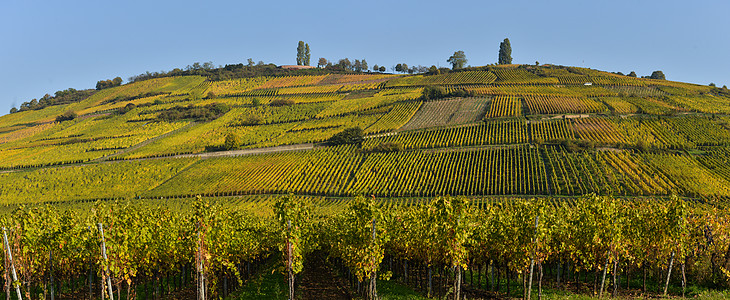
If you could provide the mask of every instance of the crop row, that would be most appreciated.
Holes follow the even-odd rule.
[[[522,105],[520,100],[518,97],[506,96],[497,96],[492,99],[489,109],[484,117],[489,118],[504,117],[521,116],[522,114]]]
[[[441,148],[446,147],[477,146],[481,145],[504,144],[515,144],[527,142],[527,126],[525,120],[516,118],[516,119],[486,121],[479,124],[448,128],[427,130],[410,132],[400,132],[396,134],[377,138],[373,138],[367,139],[362,146],[367,149],[382,143],[396,143],[401,145],[405,149]]]
[[[528,110],[533,114],[546,114],[569,113],[592,113],[604,111],[606,110],[605,106],[597,102],[587,98],[569,97],[530,96],[526,96],[524,99]]]
[[[365,134],[370,134],[396,130],[408,122],[419,109],[422,103],[423,102],[418,101],[394,104],[389,112],[384,115],[376,122],[364,130]]]

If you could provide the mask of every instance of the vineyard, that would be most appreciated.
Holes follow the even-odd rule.
[[[378,283],[390,280],[417,290],[430,297],[463,297],[476,290],[496,296],[512,297],[543,293],[543,283],[562,289],[585,284],[588,293],[622,295],[636,289],[647,292],[647,280],[657,286],[653,293],[679,295],[691,292],[685,287],[700,285],[726,288],[730,278],[722,274],[722,265],[714,263],[728,260],[726,249],[730,244],[730,215],[728,211],[691,203],[675,197],[668,200],[634,201],[589,195],[572,205],[562,205],[539,199],[513,199],[494,202],[472,202],[463,197],[438,197],[431,200],[387,208],[375,200],[362,197],[329,203],[325,199],[289,195],[240,203],[235,207],[217,204],[224,198],[200,198],[176,208],[180,204],[133,201],[97,202],[89,212],[45,206],[17,208],[2,220],[5,236],[4,250],[10,262],[1,269],[18,279],[3,278],[9,285],[5,293],[32,299],[32,295],[99,297],[159,298],[185,291],[200,299],[234,297],[258,275],[280,273],[280,283],[290,282],[281,292],[295,295],[301,287],[299,275],[313,265],[306,263],[325,252],[329,257],[320,262],[340,271],[354,294],[373,299],[379,286],[374,279],[386,274]],[[643,286],[627,279],[644,274]],[[595,279],[580,278],[584,273],[595,274]],[[658,268],[668,261],[670,268]],[[141,233],[130,239],[129,232]]]
[[[587,98],[561,97],[528,96],[524,98],[527,108],[531,114],[545,114],[568,113],[595,113],[604,111],[605,107],[601,104]]]
[[[485,116],[486,118],[509,117],[522,115],[522,106],[520,98],[516,97],[504,96],[495,96],[489,105],[489,109]]]
[[[422,295],[452,299],[459,293],[468,298],[526,298],[530,291],[527,273],[551,270],[532,279],[549,281],[553,290],[565,287],[596,296],[626,288],[626,296],[659,296],[669,280],[668,293],[679,296],[686,282],[715,289],[727,289],[730,182],[730,93],[715,87],[633,77],[584,68],[543,65],[492,65],[453,71],[442,69],[414,75],[347,72],[329,75],[325,69],[221,80],[200,76],[161,77],[94,91],[80,101],[0,115],[0,220],[6,228],[18,279],[4,279],[30,299],[47,293],[51,265],[59,300],[74,291],[100,296],[102,289],[130,299],[189,298],[205,293],[209,300],[240,292],[262,277],[281,281],[279,292],[286,293],[287,284],[319,271],[339,277],[353,296],[372,297],[379,283],[404,285]],[[101,223],[108,258],[100,257]],[[651,281],[651,291],[636,283]]]

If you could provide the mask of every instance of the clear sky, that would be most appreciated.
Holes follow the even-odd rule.
[[[579,0],[573,1],[426,1],[346,1],[155,1],[73,1],[1,0],[0,8],[0,114],[5,114],[14,105],[70,87],[78,89],[93,88],[98,80],[119,76],[126,80],[130,76],[148,71],[170,70],[197,62],[211,61],[216,65],[240,63],[250,58],[276,64],[295,64],[297,41],[302,40],[310,44],[313,64],[320,56],[336,62],[339,58],[366,59],[370,66],[377,64],[389,67],[402,62],[411,65],[448,65],[446,59],[455,51],[463,49],[471,66],[495,63],[500,42],[507,36],[512,44],[514,62],[532,64],[536,62],[588,67],[607,71],[636,72],[639,76],[648,75],[654,70],[662,70],[668,79],[703,84],[730,85],[730,42],[727,31],[730,27],[730,1],[622,1]]]

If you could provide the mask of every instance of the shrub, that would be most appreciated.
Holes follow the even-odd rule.
[[[333,145],[354,144],[358,144],[362,143],[364,135],[363,130],[359,127],[354,127],[345,129],[341,132],[337,133],[328,139],[328,144]]]
[[[77,114],[73,111],[68,111],[56,117],[56,121],[59,122],[65,121],[68,120],[72,120],[76,118],[77,116]]]
[[[241,121],[241,125],[247,126],[258,125],[259,125],[265,122],[264,121],[262,117],[258,115],[249,115]]]
[[[271,106],[287,106],[295,104],[295,101],[288,99],[275,99],[268,104]]]
[[[198,106],[190,105],[186,107],[177,106],[162,112],[158,115],[158,119],[170,122],[183,119],[193,119],[199,121],[209,121],[217,118],[229,111],[231,109],[228,105],[220,103],[215,103],[202,106]]]
[[[234,133],[230,133],[225,137],[224,148],[227,150],[232,150],[238,148],[240,144],[240,138]]]

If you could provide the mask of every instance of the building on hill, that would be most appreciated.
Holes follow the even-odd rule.
[[[302,69],[312,69],[316,67],[312,66],[296,65],[295,65],[281,65],[280,68],[285,69],[299,70]]]

